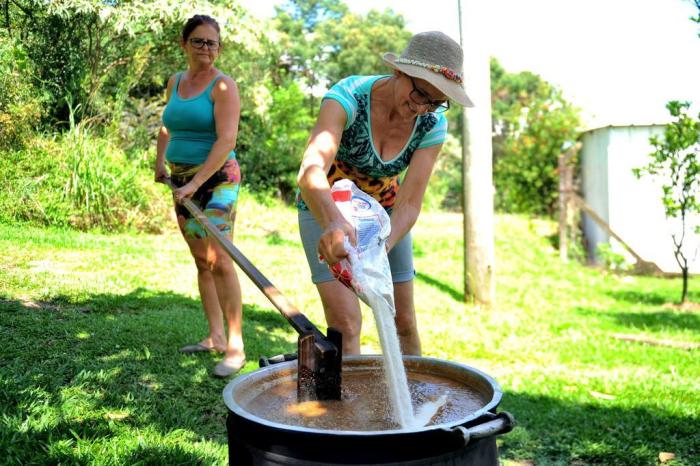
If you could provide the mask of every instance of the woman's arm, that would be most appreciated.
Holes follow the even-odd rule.
[[[178,201],[185,197],[189,197],[221,167],[227,159],[231,151],[235,148],[240,117],[240,96],[235,81],[227,75],[217,81],[212,92],[212,98],[214,102],[214,115],[217,137],[206,160],[198,172],[187,184],[175,191],[175,196]]]
[[[155,175],[155,181],[158,183],[169,176],[165,162],[165,153],[170,137],[167,128],[162,124],[158,134],[156,152]],[[166,91],[166,104],[169,100],[176,80],[176,75],[172,75],[168,81]]]
[[[330,265],[334,264],[348,255],[343,244],[344,236],[348,236],[352,244],[356,244],[354,229],[343,217],[332,199],[327,174],[336,155],[347,118],[346,112],[339,103],[328,98],[323,103],[316,124],[311,133],[308,145],[305,151],[297,180],[303,200],[319,223],[323,230],[318,247],[319,252]]]
[[[391,250],[412,228],[418,218],[421,209],[425,191],[434,166],[441,148],[442,144],[437,145],[418,150],[413,155],[407,173],[400,186],[391,216],[391,232],[387,242],[387,249]]]

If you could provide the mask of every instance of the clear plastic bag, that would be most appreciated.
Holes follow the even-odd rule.
[[[352,246],[345,237],[345,248],[349,253],[348,257],[329,267],[336,278],[355,292],[358,297],[372,309],[375,319],[384,358],[384,367],[388,393],[395,421],[403,428],[414,428],[426,425],[447,399],[446,393],[423,404],[414,412],[394,320],[396,312],[394,301],[393,282],[386,247],[386,242],[391,231],[390,218],[382,206],[373,198],[362,191],[350,180],[338,180],[331,188],[332,197],[345,219],[354,227],[358,245]]]
[[[331,188],[332,196],[337,206],[347,221],[354,226],[357,242],[357,246],[352,246],[346,236],[345,241],[345,248],[349,256],[329,268],[336,278],[351,289],[367,304],[373,307],[377,300],[385,300],[394,315],[395,313],[392,278],[386,247],[386,242],[391,231],[390,219],[384,208],[373,198],[361,190],[350,180],[338,180]]]

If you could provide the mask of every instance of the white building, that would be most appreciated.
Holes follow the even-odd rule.
[[[583,198],[622,240],[646,261],[656,263],[664,272],[679,273],[680,269],[674,257],[674,249],[671,234],[674,222],[666,219],[661,199],[661,184],[645,174],[639,179],[634,176],[632,170],[646,165],[650,160],[648,154],[654,151],[648,139],[653,135],[663,135],[664,124],[619,126],[614,125],[590,129],[584,133],[581,160]],[[596,254],[599,243],[610,243],[614,251],[622,253],[624,249],[591,219],[584,214],[583,224],[584,234],[587,240],[589,257],[600,263],[600,257]],[[691,273],[700,273],[700,257],[697,251],[700,244],[700,235],[694,233],[692,227],[687,229],[684,249],[689,257]],[[696,218],[692,221],[697,225],[700,219]]]

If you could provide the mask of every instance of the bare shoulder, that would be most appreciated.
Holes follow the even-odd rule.
[[[236,83],[234,79],[227,75],[222,75],[216,82],[214,88],[214,98],[218,95],[238,95],[238,88]]]

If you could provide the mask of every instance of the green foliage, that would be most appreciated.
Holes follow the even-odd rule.
[[[81,109],[78,119],[99,116],[108,122],[121,113],[124,104],[131,95],[148,98],[162,93],[162,86],[175,69],[180,56],[178,45],[179,33],[185,20],[196,12],[211,14],[222,24],[222,39],[230,43],[232,48],[249,49],[258,47],[251,22],[240,19],[248,19],[236,2],[218,2],[162,0],[158,2],[142,0],[105,2],[101,0],[61,0],[49,2],[39,2],[32,0],[18,0],[9,3],[10,23],[7,29],[10,37],[21,42],[31,60],[40,72],[38,80],[52,97],[49,107],[53,121],[67,123],[71,107]]]
[[[154,98],[129,98],[124,103],[121,119],[114,120],[112,129],[118,136],[118,140],[122,148],[135,157],[142,156],[145,148],[152,147],[162,124],[161,118],[164,107],[161,96]],[[152,163],[148,159],[147,164],[152,167]]]
[[[44,100],[42,93],[34,87],[32,83],[35,72],[33,65],[22,48],[15,46],[12,41],[0,31],[0,148],[20,148],[25,140],[36,127],[43,114],[42,104]]]
[[[686,250],[688,245],[684,244],[688,232],[694,231],[700,234],[700,227],[697,223],[697,216],[700,212],[699,188],[700,184],[700,113],[697,118],[688,114],[690,102],[670,101],[666,107],[676,120],[666,126],[663,139],[656,136],[649,138],[656,151],[649,154],[651,161],[643,168],[632,170],[636,176],[649,175],[662,181],[662,201],[667,218],[676,220],[672,237],[674,245],[674,255],[683,275],[683,287],[681,302],[685,302],[687,293],[688,260],[695,252]],[[690,249],[698,247],[692,244]]]
[[[53,138],[37,137],[29,141],[24,149],[5,152],[0,160],[0,183],[7,188],[0,192],[0,220],[8,222],[30,222],[42,225],[67,226],[80,229],[98,228],[110,231],[121,231],[134,228],[149,231],[160,231],[167,215],[167,202],[154,184],[151,167],[145,168],[140,161],[130,159],[111,139],[99,136],[86,124],[73,124],[68,132]]]
[[[326,22],[337,22],[349,12],[347,6],[339,0],[290,0],[281,6],[276,6],[275,28],[280,34],[279,40],[281,64],[302,82],[304,86],[311,89],[325,79],[324,66],[329,50],[337,45],[327,42],[324,36],[322,25]]]
[[[442,148],[425,194],[424,206],[431,210],[437,210],[460,211],[462,207],[462,195],[463,191],[462,186],[462,153],[461,146],[458,140],[450,134],[448,134]]]
[[[284,198],[289,200],[296,185],[296,176],[313,121],[310,110],[304,105],[305,97],[295,82],[289,82],[286,86],[274,87],[270,90],[269,103],[262,113],[244,109],[238,143],[239,161],[241,165],[245,184],[254,191],[274,192]]]
[[[615,251],[612,247],[610,243],[599,243],[597,248],[596,255],[598,257],[602,260],[603,265],[607,268],[616,271],[626,271],[631,269],[633,265],[626,256]]]
[[[339,21],[328,22],[323,25],[322,32],[323,39],[327,45],[328,56],[324,63],[325,71],[325,77],[329,83],[334,83],[347,76],[360,75],[389,74],[393,70],[385,64],[382,59],[383,54],[387,52],[400,53],[407,44],[412,34],[405,27],[405,19],[400,15],[388,9],[383,12],[372,10],[368,12],[366,16],[348,13]]]
[[[552,215],[556,209],[558,194],[557,160],[564,148],[572,144],[578,136],[580,122],[577,110],[563,98],[560,90],[528,71],[514,74],[505,71],[496,60],[491,60],[491,78],[493,118],[493,163],[494,182],[496,189],[495,206],[499,211]]]
[[[315,85],[325,83],[332,84],[347,76],[356,75],[390,73],[390,68],[383,64],[381,57],[385,51],[400,52],[411,37],[411,33],[405,29],[405,21],[402,16],[389,9],[382,12],[371,10],[365,15],[350,13],[345,5],[338,0],[295,0],[277,8],[275,23],[281,34],[279,45],[288,69],[292,75],[310,89]],[[311,103],[315,104],[315,99],[311,98]]]

